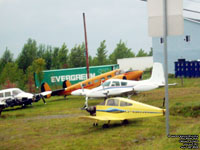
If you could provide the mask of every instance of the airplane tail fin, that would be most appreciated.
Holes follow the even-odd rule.
[[[67,87],[71,86],[71,84],[69,80],[65,80],[63,83],[63,88],[67,88]]]
[[[47,83],[45,81],[41,86],[41,92],[51,91],[51,89]],[[51,96],[51,94],[49,94],[44,97],[50,98]]]
[[[165,80],[163,67],[164,66],[160,63],[157,62],[153,64],[152,74],[150,80],[152,82],[157,84],[161,86],[161,85],[165,84]]]

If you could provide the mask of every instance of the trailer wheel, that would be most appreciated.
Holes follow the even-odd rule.
[[[0,115],[1,117],[1,113],[4,107],[2,106],[0,106]]]

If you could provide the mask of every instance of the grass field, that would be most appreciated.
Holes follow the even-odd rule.
[[[0,150],[34,150],[38,149],[49,150],[64,150],[68,149],[77,150],[85,150],[89,149],[106,150],[104,149],[115,150],[139,150],[151,150],[160,149],[158,150],[166,149],[173,150],[180,149],[181,143],[179,143],[179,138],[167,138],[165,128],[165,117],[159,117],[140,119],[130,120],[129,124],[123,125],[118,121],[112,122],[109,128],[104,129],[102,126],[105,122],[99,122],[99,126],[95,127],[92,126],[93,121],[87,120],[79,119],[80,116],[88,115],[88,113],[80,109],[84,104],[84,97],[69,96],[66,101],[63,97],[53,97],[47,100],[47,105],[43,104],[41,101],[32,105],[24,109],[20,107],[16,107],[4,110],[0,119]],[[169,88],[170,108],[170,134],[180,135],[193,134],[200,136],[200,79],[184,79],[184,83],[182,87],[180,79],[169,79],[170,82],[177,82],[179,85]],[[133,96],[132,99],[162,108],[164,93],[164,88],[154,90]],[[103,100],[90,100],[88,105],[95,105],[101,102]]]

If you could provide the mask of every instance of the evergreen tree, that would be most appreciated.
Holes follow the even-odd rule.
[[[123,43],[121,39],[118,44],[117,45],[117,46],[113,52],[109,57],[110,61],[110,63],[115,64],[117,63],[117,59],[124,58],[135,57],[135,54],[130,50],[132,49],[128,48],[124,42]]]
[[[17,64],[13,62],[8,62],[5,66],[0,75],[0,83],[3,84],[7,81],[9,80],[11,83],[15,83],[19,86],[17,87],[23,88],[24,86],[24,82],[25,80],[23,72],[21,69],[19,69]]]
[[[106,47],[105,43],[106,41],[105,40],[100,43],[100,47],[97,49],[96,60],[96,62],[97,60],[96,65],[103,65],[107,64],[107,57],[106,52],[107,54]]]
[[[81,67],[86,66],[86,62],[85,51],[85,44],[83,43],[80,45],[76,45],[72,48],[69,56],[70,66],[71,67]]]
[[[43,78],[43,71],[45,68],[46,63],[44,59],[40,58],[39,58],[35,60],[34,60],[33,64],[32,64],[34,72],[36,73],[37,77],[38,80],[41,85]]]
[[[40,44],[37,49],[38,49],[37,52],[36,56],[37,54],[37,58],[43,58],[44,54],[46,50],[46,48],[44,44]]]
[[[58,61],[60,62],[59,66],[61,66],[58,68],[67,68],[68,66],[68,51],[69,51],[65,43],[64,43],[60,49],[59,48],[58,57]]]
[[[153,48],[151,46],[150,52],[149,50],[148,56],[153,56]]]
[[[20,54],[17,60],[19,68],[22,69],[23,69],[24,72],[26,72],[26,70],[32,63],[36,58],[37,56],[37,44],[35,40],[30,39],[29,38],[27,42],[24,46],[21,53]]]
[[[55,47],[52,54],[52,69],[59,69],[60,65],[58,64],[60,64],[58,56],[59,52],[59,47]]]
[[[137,57],[141,57],[148,56],[148,54],[142,49],[141,48],[136,56]]]
[[[7,63],[12,62],[13,62],[13,55],[7,47],[5,51],[3,54],[2,58],[0,60],[0,72],[1,72]]]
[[[46,69],[50,70],[52,67],[52,58],[53,60],[52,55],[52,47],[51,46],[47,46],[47,47],[42,58],[45,59],[46,65]]]

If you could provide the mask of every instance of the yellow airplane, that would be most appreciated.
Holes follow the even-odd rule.
[[[163,116],[165,113],[165,109],[163,109],[149,105],[139,102],[125,98],[117,97],[113,98],[110,98],[108,99],[96,106],[92,106],[87,108],[86,110],[90,113],[91,116],[87,116],[79,117],[83,119],[88,119],[95,120],[95,122],[93,125],[93,126],[97,126],[98,125],[98,121],[108,121],[108,124],[104,124],[103,127],[108,127],[111,121],[119,120],[124,122],[122,123],[127,123],[129,118],[130,119],[141,118],[148,117]]]

